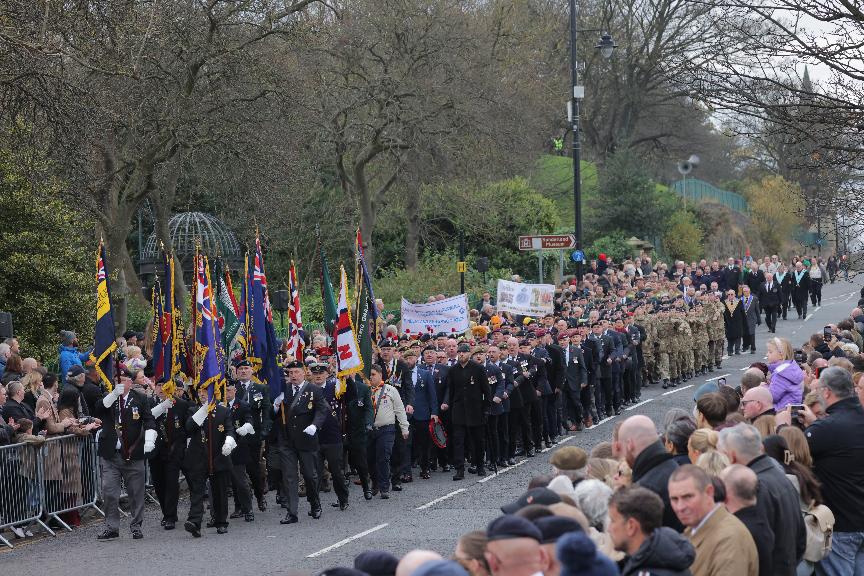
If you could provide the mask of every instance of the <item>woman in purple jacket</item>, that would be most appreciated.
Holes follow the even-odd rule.
[[[801,404],[803,395],[803,388],[802,384],[804,373],[793,358],[793,349],[791,343],[783,338],[775,337],[767,340],[767,358],[769,370],[768,386],[773,398],[775,411],[779,412],[790,404]]]

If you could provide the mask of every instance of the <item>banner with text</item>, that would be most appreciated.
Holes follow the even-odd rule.
[[[428,303],[413,304],[403,298],[401,302],[401,329],[404,334],[409,335],[436,334],[442,332],[449,334],[463,333],[469,329],[468,308],[467,296],[462,294],[444,300]]]
[[[496,306],[498,311],[527,316],[541,316],[548,313],[552,313],[554,309],[554,302],[555,286],[550,284],[527,284],[508,281],[499,278],[497,286],[497,295]]]

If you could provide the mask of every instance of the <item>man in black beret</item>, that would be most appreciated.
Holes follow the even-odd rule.
[[[466,342],[457,347],[458,361],[449,370],[446,376],[445,396],[441,406],[442,411],[451,410],[451,419],[453,430],[453,461],[456,472],[452,480],[456,481],[464,479],[465,451],[465,442],[466,436],[470,437],[473,449],[473,462],[479,476],[485,476],[485,427],[486,417],[491,401],[491,393],[485,368],[470,359],[471,349]]]
[[[250,479],[259,510],[263,512],[267,509],[266,492],[266,481],[263,474],[263,439],[267,437],[272,426],[272,418],[271,401],[268,387],[256,382],[253,378],[253,367],[247,359],[241,359],[236,363],[234,372],[237,398],[249,405],[252,417],[252,425],[255,431],[245,439],[248,447],[249,459],[246,467],[246,471]]]
[[[411,370],[403,360],[396,358],[394,349],[396,344],[393,340],[385,338],[379,342],[379,365],[382,369],[382,376],[385,382],[396,388],[405,408],[406,415],[410,417],[413,413],[414,396],[413,383],[411,379]],[[410,476],[400,474],[404,462],[408,461],[410,457],[408,443],[400,434],[396,434],[391,459],[391,479],[392,489],[397,492],[402,490],[402,481],[411,482]]]

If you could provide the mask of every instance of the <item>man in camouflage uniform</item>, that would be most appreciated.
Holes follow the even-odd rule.
[[[725,329],[722,310],[723,305],[715,294],[709,294],[706,306],[709,312],[708,323],[709,346],[710,350],[709,359],[709,371],[713,371],[714,368],[720,369],[725,347]]]

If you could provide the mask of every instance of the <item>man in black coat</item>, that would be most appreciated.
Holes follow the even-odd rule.
[[[806,528],[800,509],[800,503],[797,491],[787,478],[782,468],[769,456],[764,454],[761,436],[759,432],[754,426],[743,423],[720,431],[718,449],[726,455],[732,464],[741,464],[749,467],[758,477],[757,507],[764,511],[769,523],[776,535],[772,555],[773,573],[778,575],[793,576],[806,548]]]
[[[668,489],[669,478],[678,466],[672,454],[667,451],[659,438],[653,421],[645,415],[638,415],[625,419],[618,432],[618,441],[622,453],[627,463],[632,468],[632,483],[648,489],[659,495],[664,502],[663,525],[682,532],[684,528],[671,506]]]
[[[177,508],[179,497],[179,477],[185,456],[187,436],[186,431],[186,423],[188,419],[189,402],[181,397],[168,397],[163,390],[165,383],[160,382],[156,384],[156,404],[150,409],[156,423],[157,437],[155,452],[149,463],[152,481],[162,512],[162,525],[165,530],[174,530],[177,520]]]
[[[542,338],[550,361],[547,367],[547,375],[552,393],[548,401],[548,406],[544,406],[547,421],[551,430],[551,442],[556,443],[561,432],[562,424],[563,392],[565,377],[564,350],[554,339],[551,333],[547,332]]]
[[[810,279],[808,271],[805,269],[803,263],[800,261],[795,264],[795,269],[789,273],[791,279],[792,301],[797,313],[798,319],[806,318],[810,287]]]
[[[537,361],[533,356],[520,352],[520,340],[514,336],[507,339],[507,356],[504,362],[510,365],[513,370],[513,393],[510,397],[509,443],[510,455],[511,460],[515,457],[517,439],[521,439],[522,447],[526,457],[534,457],[534,448],[540,449],[539,441],[540,431],[532,432],[532,427],[530,414],[532,405],[540,401],[534,383],[537,372]],[[533,438],[537,438],[537,445],[532,447]]]
[[[753,538],[757,549],[759,569],[759,576],[773,576],[772,552],[775,540],[774,531],[770,525],[763,509],[757,506],[758,479],[755,473],[749,468],[738,463],[725,469],[722,474],[722,478],[726,492],[725,505],[728,511],[736,516],[747,528]]]
[[[588,375],[583,353],[579,347],[571,344],[571,330],[558,333],[559,342],[563,356],[565,381],[562,387],[562,394],[564,395],[565,421],[569,421],[571,430],[579,431],[583,430],[583,419],[582,392],[588,385]]]
[[[285,366],[287,377],[283,392],[274,399],[274,423],[268,438],[272,458],[277,460],[282,473],[283,494],[287,497],[288,512],[280,524],[292,524],[298,522],[297,512],[299,496],[299,485],[298,464],[304,479],[307,499],[310,505],[309,515],[316,519],[321,517],[322,511],[320,503],[317,461],[319,446],[317,432],[324,424],[328,408],[322,389],[306,381],[304,364],[298,361],[293,361]]]
[[[236,384],[232,381],[228,381],[225,388],[227,405],[231,415],[232,423],[236,433],[237,447],[231,452],[231,460],[230,479],[233,493],[234,509],[230,516],[231,519],[243,517],[246,522],[254,521],[254,514],[252,510],[250,482],[246,470],[253,457],[251,452],[249,439],[254,437],[255,432],[251,408],[247,403],[239,398]]]
[[[485,442],[485,422],[491,399],[491,393],[485,368],[479,364],[470,360],[471,350],[469,344],[463,343],[457,349],[458,357],[457,362],[447,373],[445,397],[441,407],[442,411],[452,410],[451,414],[453,429],[453,453],[456,472],[453,480],[464,480],[465,452],[465,439],[469,436],[473,449],[473,462],[477,469],[478,476],[485,476],[484,446]]]
[[[205,488],[209,479],[212,508],[212,526],[216,527],[218,535],[227,533],[228,519],[228,498],[227,494],[232,466],[230,455],[237,445],[231,411],[220,403],[209,404],[205,395],[201,406],[186,420],[186,431],[189,436],[189,443],[185,454],[184,467],[190,492],[190,507],[184,529],[196,538],[201,536],[201,526],[204,508]]]
[[[263,512],[267,509],[267,502],[265,496],[267,489],[263,463],[263,441],[269,434],[272,424],[272,405],[268,387],[252,380],[253,368],[248,360],[242,359],[235,368],[237,395],[242,401],[249,405],[251,411],[254,433],[245,438],[248,446],[249,458],[246,471],[250,479],[259,510]]]
[[[765,278],[765,282],[759,287],[758,298],[762,310],[765,314],[766,325],[771,333],[776,332],[776,324],[781,302],[781,290],[780,286],[774,279],[774,275],[770,273],[766,273]]]
[[[733,290],[737,292],[740,281],[741,272],[740,268],[736,266],[734,258],[729,258],[727,262],[727,266],[721,270],[720,279],[718,283],[721,290]]]
[[[421,368],[430,372],[435,388],[435,395],[436,399],[443,399],[445,392],[445,376],[450,367],[446,364],[437,361],[437,350],[434,345],[430,344],[423,349],[422,358],[423,362],[420,365]],[[446,472],[450,470],[450,460],[449,455],[452,454],[452,444],[449,442],[446,448],[440,448],[436,446],[432,447],[431,470],[435,471],[440,464],[443,471]],[[445,430],[453,430],[450,426],[450,415],[442,412],[439,417]]]
[[[151,412],[149,399],[141,392],[132,389],[132,381],[126,373],[121,373],[117,384],[96,406],[96,417],[101,419],[102,425],[97,448],[101,461],[103,498],[106,528],[96,539],[109,540],[119,538],[119,523],[120,517],[118,504],[122,479],[129,496],[132,515],[130,527],[134,539],[144,538],[141,530],[144,514],[145,486],[145,456],[154,450],[157,436],[155,421]]]
[[[588,385],[581,395],[583,410],[584,426],[589,427],[593,426],[594,422],[602,419],[597,412],[602,409],[602,403],[597,400],[603,400],[599,396],[600,359],[602,347],[599,339],[591,338],[594,336],[589,327],[583,326],[578,329],[582,341],[580,347],[583,353],[588,374]]]

